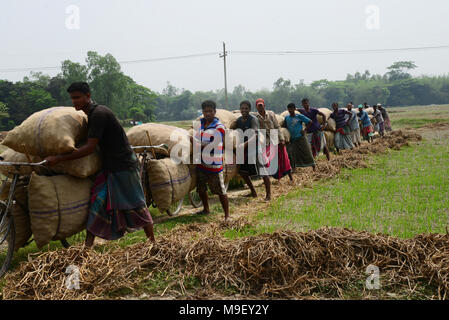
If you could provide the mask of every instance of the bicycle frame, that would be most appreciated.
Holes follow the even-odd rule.
[[[12,181],[10,187],[6,204],[5,209],[2,213],[0,224],[0,232],[4,228],[6,221],[14,200],[14,195],[20,175],[19,171],[21,166],[40,167],[45,167],[46,161],[44,161],[37,163],[13,162],[7,162],[1,161],[0,166],[11,166],[15,167],[16,171],[13,175]],[[10,232],[11,224],[9,224],[6,232],[2,239],[0,239],[0,244],[2,244],[7,238]],[[3,182],[0,192],[2,193],[8,182],[9,177],[7,177]]]

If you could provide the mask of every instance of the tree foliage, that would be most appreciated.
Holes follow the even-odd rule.
[[[0,81],[0,129],[7,130],[20,123],[34,112],[56,105],[72,105],[66,90],[69,84],[78,81],[86,81],[90,83],[93,98],[95,102],[109,106],[120,119],[146,122],[151,121],[190,120],[201,114],[201,102],[208,99],[214,99],[220,109],[225,106],[224,90],[194,92],[176,87],[169,82],[164,90],[158,94],[143,86],[136,83],[133,79],[122,72],[120,65],[112,55],[108,54],[102,56],[95,52],[88,52],[85,64],[74,62],[67,60],[62,62],[60,73],[53,77],[40,73],[32,73],[20,82]],[[253,103],[258,98],[264,98],[269,109],[278,112],[284,111],[288,103],[293,102],[299,106],[303,98],[309,98],[313,107],[329,107],[334,101],[343,104],[350,102],[357,104],[366,102],[370,104],[381,103],[388,106],[424,105],[449,103],[449,75],[412,77],[410,72],[418,67],[411,61],[398,61],[389,66],[385,74],[371,74],[368,70],[347,75],[344,81],[332,81],[325,79],[317,80],[308,85],[301,81],[297,83],[281,77],[275,81],[271,90],[265,89],[251,92],[242,85],[237,86],[228,94],[229,110],[238,109],[241,101],[248,100]]]

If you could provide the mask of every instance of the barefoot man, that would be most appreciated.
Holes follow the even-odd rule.
[[[225,215],[225,222],[229,222],[229,203],[224,183],[223,164],[223,144],[225,133],[225,127],[216,116],[216,102],[209,100],[202,102],[202,107],[203,117],[200,121],[200,126],[191,139],[192,143],[201,145],[201,163],[197,165],[197,190],[202,201],[204,209],[197,214],[209,214],[210,210],[208,201],[207,186],[208,184],[212,193],[218,195]]]
[[[67,90],[72,100],[73,105],[76,110],[82,110],[88,117],[88,139],[86,144],[69,154],[46,157],[49,166],[62,162],[82,158],[94,152],[98,146],[102,162],[102,170],[96,179],[92,191],[87,226],[86,246],[91,247],[96,236],[108,240],[116,240],[123,236],[127,229],[144,228],[147,237],[154,242],[153,221],[147,207],[140,177],[139,166],[136,155],[131,148],[124,130],[111,110],[105,106],[99,105],[92,101],[89,85],[83,81],[72,84]]]
[[[250,115],[251,105],[249,101],[245,100],[240,103],[240,108],[241,116],[237,119],[235,123],[230,129],[240,129],[244,136],[243,143],[239,147],[244,154],[244,163],[238,165],[240,175],[248,186],[251,192],[248,196],[257,197],[257,193],[254,187],[250,177],[259,175],[258,174],[256,162],[257,158],[257,132],[259,128],[259,123],[256,117]]]

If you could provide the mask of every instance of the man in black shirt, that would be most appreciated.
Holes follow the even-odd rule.
[[[124,130],[111,110],[105,106],[99,105],[92,102],[89,85],[83,82],[78,82],[72,84],[67,90],[71,97],[73,105],[76,110],[81,110],[88,115],[88,138],[87,143],[69,154],[46,157],[48,165],[52,166],[60,162],[82,158],[98,150],[102,161],[102,171],[97,177],[93,188],[87,226],[86,246],[92,246],[96,236],[109,240],[114,240],[123,236],[128,228],[134,229],[143,227],[148,238],[154,242],[153,222],[147,207],[140,179],[139,166],[136,156],[131,148]]]

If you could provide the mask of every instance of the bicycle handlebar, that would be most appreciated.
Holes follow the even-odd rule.
[[[10,162],[0,161],[0,166],[32,166],[30,167],[37,166],[44,166],[47,162],[47,160],[43,160],[43,161],[36,163],[18,162]]]
[[[149,149],[162,148],[166,148],[168,147],[164,144],[159,144],[161,145],[149,146],[134,146],[130,147],[134,150],[137,149]]]

